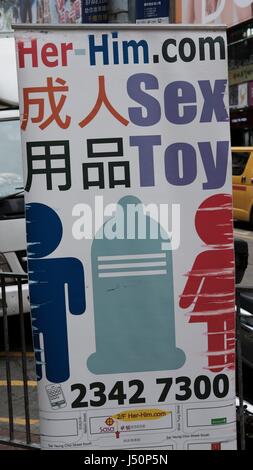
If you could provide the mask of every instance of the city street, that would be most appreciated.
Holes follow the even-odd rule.
[[[235,223],[235,236],[236,238],[240,238],[244,240],[248,243],[249,251],[249,264],[243,280],[241,284],[243,286],[248,287],[252,287],[253,283],[253,231],[252,231],[247,223],[246,223],[239,222]]]
[[[25,430],[25,421],[23,391],[21,349],[20,343],[18,318],[11,317],[9,324],[10,337],[12,392],[14,420],[14,428],[16,432],[16,436],[21,438],[24,434]],[[37,400],[37,386],[35,378],[34,359],[29,316],[26,317],[27,343],[28,387],[29,393],[30,423],[33,441],[38,443],[39,429],[39,422]],[[6,387],[5,356],[3,350],[3,338],[0,338],[1,349],[0,352],[0,393],[1,397],[0,404],[0,435],[7,435],[8,431],[8,407]],[[247,241],[249,248],[249,265],[242,283],[243,286],[251,287],[253,283],[253,232],[247,224],[239,223],[235,223],[235,237]],[[244,388],[244,393],[245,397],[249,402],[253,403],[252,383],[253,383],[253,372],[244,367],[244,372],[245,379]]]
[[[248,224],[240,222],[236,222],[235,225],[235,237],[245,240],[248,244],[249,250],[249,262],[248,267],[242,282],[240,286],[247,287],[253,287],[253,232],[250,228]],[[253,404],[253,370],[245,365],[243,366],[244,382],[244,396],[245,400],[252,404]]]

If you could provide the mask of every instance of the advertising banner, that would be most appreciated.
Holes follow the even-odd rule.
[[[81,0],[37,0],[37,23],[42,24],[76,24],[81,23],[82,19],[82,9]]]
[[[27,23],[36,23],[37,9],[37,5],[36,0],[0,0],[0,33],[6,33],[12,31],[11,24]]]
[[[74,24],[82,22],[82,7],[81,0],[2,0],[0,3],[0,33],[7,33],[13,31],[12,25],[28,23],[39,24]]]
[[[224,24],[229,27],[247,20],[253,18],[253,0],[176,0],[177,18],[177,22],[187,24]]]
[[[236,449],[234,270],[230,137],[226,34],[222,28],[200,29],[155,25],[111,26],[94,25],[59,29],[16,28],[16,38],[26,205],[29,281],[40,411],[41,444],[43,449],[104,449],[219,450]]]
[[[145,0],[139,0],[136,4],[136,23],[169,23],[169,16],[170,0],[149,1]]]

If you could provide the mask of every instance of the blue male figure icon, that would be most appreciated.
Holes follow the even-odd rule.
[[[26,206],[28,253],[29,283],[33,328],[33,333],[36,363],[37,380],[42,379],[43,363],[45,362],[46,377],[50,382],[59,383],[66,381],[70,375],[67,327],[67,307],[72,315],[81,315],[86,310],[84,270],[82,264],[77,258],[44,258],[54,252],[61,242],[63,231],[61,220],[55,211],[46,205],[38,203],[32,203]],[[41,358],[44,350],[44,362]],[[65,292],[65,285],[66,287],[67,296]]]

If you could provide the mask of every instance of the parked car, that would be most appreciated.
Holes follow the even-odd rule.
[[[233,147],[232,150],[233,182],[233,201],[234,219],[236,220],[249,222],[253,228],[253,147]]]
[[[0,62],[1,66],[0,83],[0,272],[10,273],[25,275],[27,271],[25,220],[22,167],[21,150],[20,127],[18,105],[18,95],[16,75],[14,38],[0,38]],[[6,305],[8,315],[19,314],[18,290],[17,285],[13,277],[6,277]],[[22,287],[23,293],[24,311],[29,311],[30,307],[29,304],[28,287],[27,282]],[[3,297],[1,287],[0,290],[0,316],[3,316]]]
[[[0,109],[0,235],[0,271],[10,273],[21,274],[25,275],[27,271],[26,241],[25,228],[25,219],[22,170],[20,134],[19,123],[19,114],[16,109]],[[13,278],[6,278],[6,301],[8,315],[17,314],[19,310],[17,286]],[[27,283],[22,286],[23,292],[24,310],[29,312],[28,288]],[[0,317],[3,313],[2,302],[2,295],[0,289]]]
[[[235,239],[235,255],[236,277],[236,284],[238,289],[240,289],[240,298],[241,318],[240,316],[241,332],[242,360],[245,364],[253,370],[253,287],[248,288],[244,288],[240,287],[242,281],[245,273],[247,269],[248,265],[249,254],[248,245],[246,241],[239,239]]]

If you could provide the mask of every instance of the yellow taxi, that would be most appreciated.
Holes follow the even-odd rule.
[[[233,207],[234,219],[237,220],[250,222],[253,227],[253,147],[232,147],[232,156],[233,178]]]

